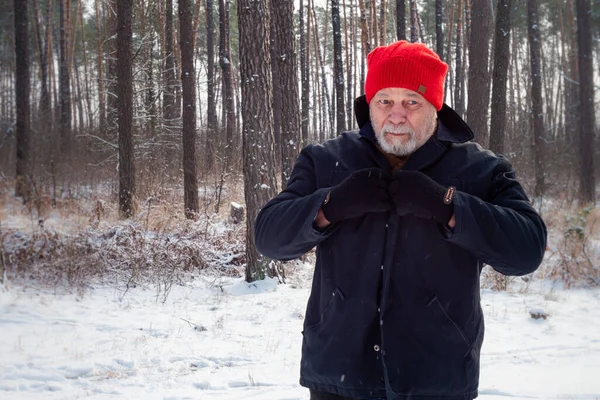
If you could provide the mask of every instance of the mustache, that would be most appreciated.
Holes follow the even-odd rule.
[[[410,127],[404,126],[395,126],[390,124],[386,124],[382,127],[381,132],[383,134],[387,133],[398,134],[409,134],[412,136],[416,135],[415,134],[414,129],[413,131]]]

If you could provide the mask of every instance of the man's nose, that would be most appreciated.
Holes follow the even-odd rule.
[[[388,116],[388,121],[393,124],[397,125],[402,124],[406,122],[406,111],[402,104],[400,103],[401,104],[396,103],[392,107]]]

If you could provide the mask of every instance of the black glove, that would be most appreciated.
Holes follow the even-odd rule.
[[[454,213],[454,209],[452,201],[452,197],[455,191],[455,188],[446,188],[436,182],[421,172],[415,171],[398,171],[393,177],[388,188],[390,195],[393,200],[397,212],[400,216],[411,215],[428,219],[432,219],[441,224],[447,225]]]
[[[331,222],[336,222],[361,216],[367,213],[373,213],[384,212],[392,209],[392,203],[387,189],[390,177],[389,174],[378,168],[369,168],[354,172],[339,184],[331,189],[322,207],[325,218]]]

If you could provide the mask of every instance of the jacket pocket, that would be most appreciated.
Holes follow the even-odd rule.
[[[345,300],[345,297],[340,289],[336,287],[332,293],[330,298],[327,304],[321,313],[318,322],[314,324],[305,327],[304,330],[305,331],[311,330],[312,331],[316,330],[322,326],[326,321],[330,310],[334,307],[334,303]]]
[[[427,307],[435,311],[445,322],[444,326],[448,327],[454,334],[455,341],[460,343],[464,343],[465,349],[466,350],[464,356],[467,356],[471,351],[473,347],[473,344],[468,338],[464,332],[456,322],[451,318],[442,305],[436,295],[427,303]]]

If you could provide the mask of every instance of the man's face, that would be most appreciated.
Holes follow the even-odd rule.
[[[417,92],[402,88],[385,88],[378,91],[370,101],[370,118],[378,143],[385,152],[399,156],[406,156],[411,154],[424,144],[433,134],[436,128],[437,118],[435,107]]]

